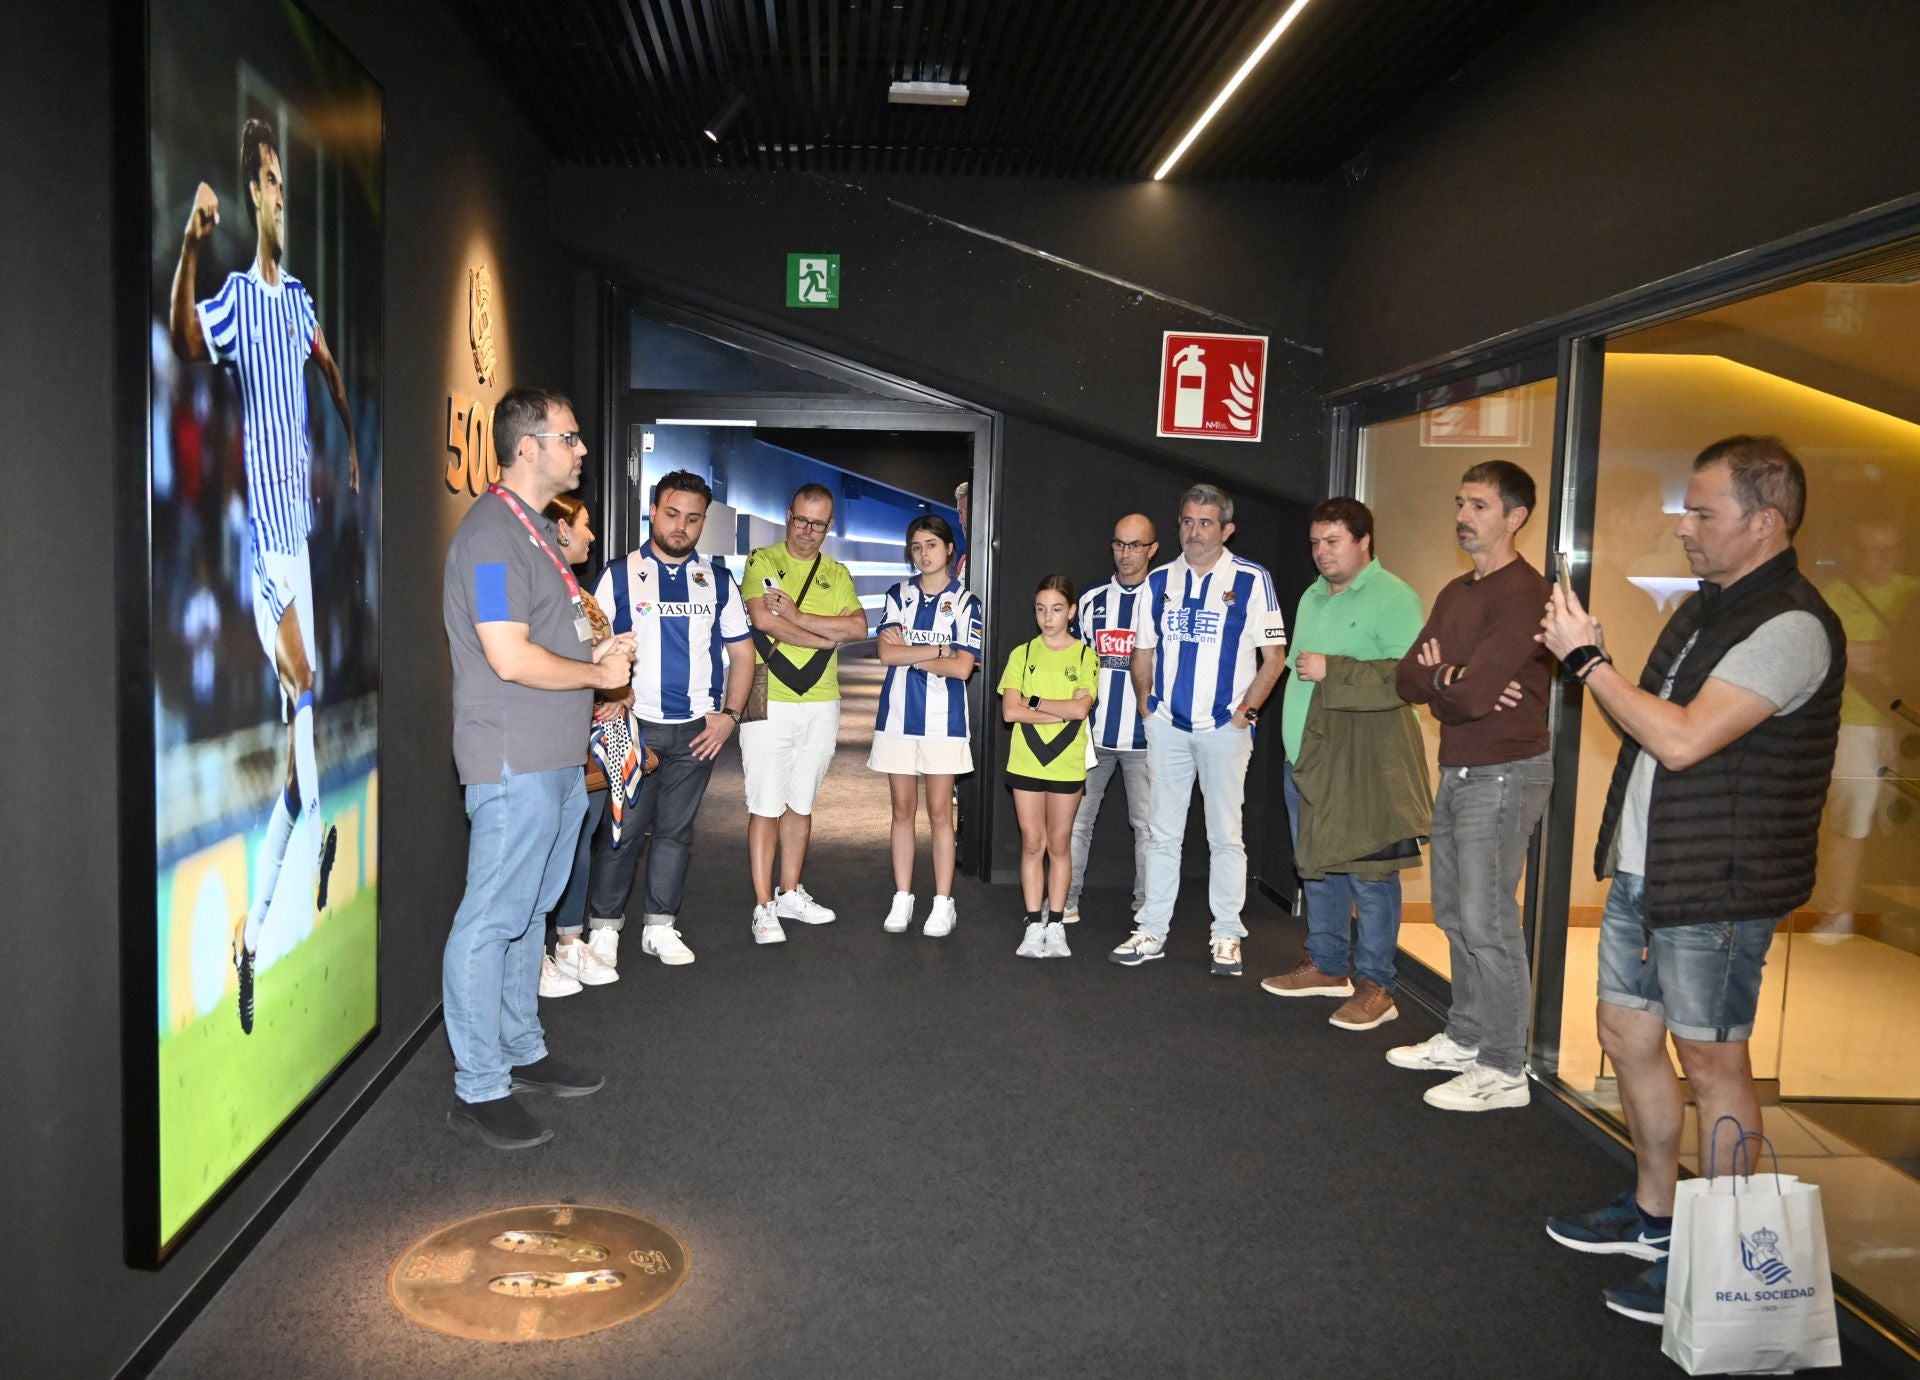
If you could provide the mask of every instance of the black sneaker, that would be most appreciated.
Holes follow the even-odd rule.
[[[1549,1219],[1546,1229],[1549,1236],[1561,1244],[1585,1253],[1626,1255],[1649,1261],[1664,1259],[1669,1252],[1670,1230],[1659,1232],[1649,1229],[1637,1205],[1633,1191],[1628,1190],[1604,1207],[1577,1217]]]
[[[1665,1295],[1669,1262],[1665,1257],[1650,1265],[1625,1286],[1604,1290],[1603,1295],[1607,1308],[1629,1318],[1657,1325],[1663,1325]]]
[[[329,882],[337,851],[337,827],[329,827],[323,845],[319,862],[316,896],[316,910],[324,911],[327,906]]]
[[[246,950],[243,944],[236,944],[234,960],[238,975],[238,1015],[243,1033],[251,1034],[254,1024],[255,1009],[254,998],[254,955]]]
[[[531,1064],[512,1069],[512,1087],[559,1097],[574,1097],[590,1095],[604,1086],[605,1075],[568,1065],[549,1055]]]
[[[503,1098],[477,1103],[470,1103],[458,1100],[448,1114],[448,1123],[455,1130],[473,1134],[492,1149],[507,1150],[530,1148],[544,1143],[552,1138],[552,1131],[533,1116],[516,1098],[510,1094]]]

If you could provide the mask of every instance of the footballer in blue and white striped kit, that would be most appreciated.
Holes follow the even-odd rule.
[[[269,821],[251,906],[232,937],[233,958],[239,973],[239,1012],[243,1031],[253,1026],[253,959],[297,818],[311,821],[316,852],[315,906],[324,911],[337,831],[320,827],[320,776],[314,744],[315,615],[307,542],[313,523],[310,477],[312,455],[305,368],[316,365],[346,431],[348,487],[358,493],[359,466],[344,378],[326,343],[310,293],[281,266],[286,230],[285,181],[274,132],[263,120],[249,120],[241,133],[242,168],[256,231],[256,259],[245,272],[230,273],[215,297],[194,302],[199,250],[219,222],[219,198],[205,182],[199,184],[186,227],[170,300],[170,338],[176,354],[186,362],[213,362],[231,373],[240,392],[256,629],[279,680],[289,727],[286,779]]]
[[[1148,574],[1131,667],[1136,689],[1146,700],[1148,769],[1152,781],[1151,824],[1144,903],[1138,913],[1135,932],[1109,956],[1114,962],[1130,965],[1161,958],[1179,885],[1180,857],[1189,803],[1196,781],[1202,791],[1210,854],[1209,886],[1213,974],[1240,977],[1246,873],[1242,820],[1245,775],[1251,756],[1253,726],[1284,668],[1285,622],[1267,569],[1228,551],[1224,545],[1235,529],[1232,498],[1204,483],[1186,491],[1180,511],[1181,556]]]

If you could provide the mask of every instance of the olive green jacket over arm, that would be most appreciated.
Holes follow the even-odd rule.
[[[1407,839],[1424,840],[1430,834],[1433,796],[1425,746],[1414,711],[1393,688],[1398,660],[1365,661],[1329,655],[1326,675],[1313,694],[1293,778],[1301,799],[1295,867],[1302,878],[1318,879],[1335,872],[1378,881],[1399,869],[1421,865],[1418,849],[1408,849],[1405,856],[1375,860],[1371,856]]]

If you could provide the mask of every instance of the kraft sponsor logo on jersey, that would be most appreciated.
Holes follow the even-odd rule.
[[[1094,646],[1095,651],[1103,666],[1109,669],[1116,669],[1129,665],[1136,638],[1134,629],[1104,629],[1096,632]]]
[[[1212,610],[1196,610],[1183,607],[1168,611],[1163,635],[1167,640],[1209,643],[1218,641],[1222,625],[1222,614]]]
[[[634,607],[637,616],[680,617],[705,616],[713,611],[710,606],[694,602],[637,602]]]

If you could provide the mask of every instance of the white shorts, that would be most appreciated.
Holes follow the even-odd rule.
[[[254,539],[254,571],[253,610],[257,634],[270,664],[276,664],[280,622],[288,607],[299,609],[298,619],[308,664],[317,679],[319,669],[316,649],[311,572],[306,542],[302,540],[298,552],[291,554],[274,553],[261,548],[257,534]]]
[[[742,724],[738,730],[749,813],[766,818],[778,818],[788,810],[810,816],[817,792],[830,767],[837,743],[841,704],[837,699],[805,703],[769,700],[766,720]]]
[[[875,731],[868,764],[872,770],[892,775],[964,775],[973,770],[970,742],[964,739],[915,737]]]
[[[1895,763],[1897,746],[1895,730],[1884,725],[1840,725],[1833,771],[1826,807],[1830,826],[1842,838],[1863,839],[1872,834],[1880,806],[1886,798],[1878,769]]]

